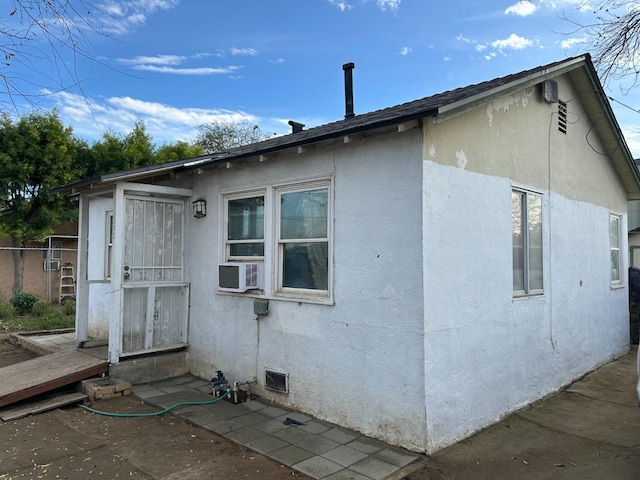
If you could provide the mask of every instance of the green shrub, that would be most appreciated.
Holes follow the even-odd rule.
[[[70,316],[75,315],[76,303],[73,299],[68,299],[63,302],[62,309],[64,315]]]
[[[25,315],[31,313],[38,299],[37,295],[26,293],[20,293],[15,295],[11,298],[9,302],[13,307],[18,315]]]
[[[14,316],[15,312],[14,308],[11,304],[7,303],[0,303],[0,319],[4,318],[8,318]]]
[[[31,311],[31,315],[38,317],[43,317],[48,315],[53,312],[53,307],[50,302],[42,301],[37,301],[34,305]]]

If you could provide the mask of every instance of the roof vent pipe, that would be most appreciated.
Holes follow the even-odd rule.
[[[352,72],[355,66],[355,64],[351,62],[343,65],[344,74],[345,82],[345,118],[347,119],[351,118],[355,116],[354,110],[353,89],[353,74]]]
[[[292,127],[292,133],[297,133],[303,130],[305,124],[304,124],[291,120],[287,123]]]

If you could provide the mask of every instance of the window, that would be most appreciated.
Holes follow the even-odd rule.
[[[105,251],[105,278],[110,280],[112,272],[113,254],[114,230],[114,216],[113,211],[107,211],[106,214],[105,230],[106,234],[105,243],[106,248]]]
[[[228,260],[256,259],[264,257],[264,209],[265,199],[263,195],[240,198],[227,198],[226,203],[226,256]]]
[[[620,244],[620,216],[611,213],[610,218],[610,243],[611,265],[611,283],[621,283],[621,267]]]
[[[265,265],[263,272],[267,275],[263,282],[265,293],[298,298],[308,296],[315,298],[330,297],[331,273],[331,194],[330,180],[323,180],[276,187],[240,194],[233,194],[224,196],[224,250],[223,261],[263,261]]]
[[[43,250],[43,258],[53,260],[61,260],[62,254],[63,243],[60,239],[60,241],[51,240],[50,242],[45,242]]]
[[[302,190],[281,190],[277,191],[278,219],[277,237],[278,241],[278,289],[284,291],[291,289],[313,290],[319,293],[328,292],[329,286],[329,191],[328,186],[320,186],[316,188],[309,188]]]
[[[541,195],[513,189],[512,194],[513,277],[513,290],[515,295],[541,294],[543,290],[543,263],[542,240],[542,200]]]
[[[52,241],[51,244],[52,248],[51,257],[54,260],[61,260],[62,256],[62,252],[63,242],[61,241]]]

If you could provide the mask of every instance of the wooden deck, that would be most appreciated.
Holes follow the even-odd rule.
[[[65,350],[0,368],[0,407],[2,407],[79,381],[108,372],[108,363],[104,360],[78,350]]]

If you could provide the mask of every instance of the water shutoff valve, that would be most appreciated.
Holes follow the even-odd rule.
[[[224,395],[229,388],[229,384],[224,376],[223,372],[218,370],[216,373],[216,377],[213,377],[211,380],[213,392],[213,395],[217,397]]]

